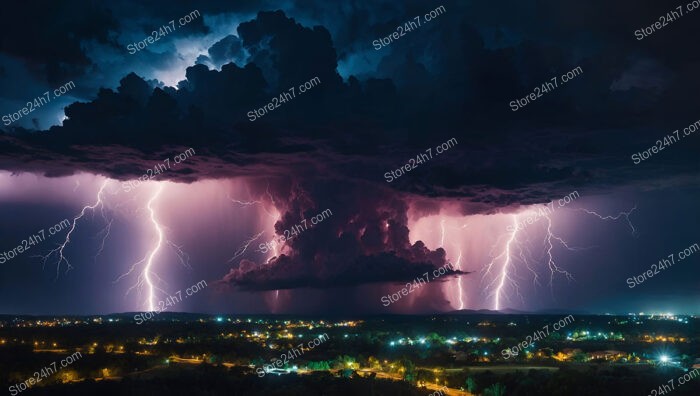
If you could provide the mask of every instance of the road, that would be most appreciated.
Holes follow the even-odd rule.
[[[174,356],[170,356],[169,359],[171,362],[178,363],[196,364],[200,364],[203,363],[203,360],[197,359],[192,359],[182,358]]]
[[[441,386],[436,385],[431,383],[425,383],[424,386],[428,389],[434,391],[441,391],[442,395],[453,396],[475,396],[468,392],[462,391],[458,389]],[[378,372],[365,369],[358,372],[360,372],[368,374],[372,372],[376,373],[377,378],[391,379],[397,381],[403,381],[403,378],[398,374],[394,374],[382,372]],[[436,396],[440,395],[440,393],[436,393]]]
[[[424,387],[432,391],[438,391],[443,392],[434,394],[437,396],[445,395],[450,396],[475,396],[472,394],[461,390],[438,385],[430,383],[425,383]],[[378,372],[365,369],[363,370],[358,370],[358,372],[367,375],[372,372],[375,372],[377,378],[389,379],[397,381],[403,381],[403,378],[398,374],[394,374],[382,372]],[[177,363],[194,364],[200,364],[204,361],[197,359],[180,358],[175,356],[170,356],[169,358],[171,362]],[[223,365],[227,367],[232,367],[236,364],[224,362]],[[299,369],[298,374],[305,374],[307,373]]]

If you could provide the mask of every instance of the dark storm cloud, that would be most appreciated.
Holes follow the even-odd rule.
[[[233,62],[238,65],[243,64],[247,56],[244,50],[242,42],[239,37],[233,35],[229,35],[214,44],[208,50],[208,56],[200,55],[197,60],[197,63],[201,63],[210,66],[210,68],[220,68],[225,64]]]
[[[510,2],[494,5],[449,1],[441,4],[355,1],[350,4],[287,2],[281,11],[263,11],[239,25],[235,32],[225,32],[188,70],[176,89],[133,74],[119,77],[120,85],[94,92],[92,98],[66,107],[64,124],[36,133],[13,128],[0,136],[0,168],[41,172],[54,176],[86,170],[122,180],[138,177],[155,163],[193,146],[197,154],[181,168],[160,177],[176,181],[243,176],[285,178],[308,197],[302,202],[298,193],[277,184],[279,203],[287,206],[277,232],[320,209],[331,208],[335,216],[289,243],[294,253],[277,258],[267,270],[246,262],[230,272],[226,279],[248,288],[296,287],[373,280],[403,280],[407,273],[444,263],[444,254],[407,241],[406,202],[431,198],[460,200],[466,213],[489,213],[517,205],[542,202],[569,194],[573,189],[593,193],[630,185],[653,186],[697,180],[698,138],[673,147],[674,155],[656,158],[643,169],[631,165],[630,154],[648,147],[663,134],[695,122],[700,116],[695,95],[700,85],[697,69],[699,55],[690,50],[685,39],[696,36],[699,24],[684,20],[642,41],[636,41],[632,32],[664,14],[667,6],[638,7],[638,3]],[[177,1],[170,5],[166,16],[160,6],[117,2],[88,22],[81,10],[75,9],[75,31],[55,33],[67,52],[48,49],[45,42],[32,49],[3,44],[2,53],[29,59],[29,69],[44,62],[60,70],[82,69],[99,59],[88,60],[80,48],[81,39],[104,44],[95,53],[104,53],[115,44],[107,32],[129,25],[128,10],[139,11],[138,25],[121,36],[139,37],[153,26],[193,10],[189,3]],[[274,9],[278,6],[205,2],[199,8],[204,16],[184,35],[192,41],[213,30],[213,15]],[[447,13],[376,52],[371,41],[392,33],[396,26],[443,4]],[[574,80],[514,113],[507,103],[525,96],[545,81],[580,66],[584,72]],[[454,137],[460,144],[388,185],[382,174],[403,166],[410,158]],[[271,98],[317,76],[322,83],[252,123],[245,113],[265,106]],[[180,58],[180,53],[146,51],[141,55],[156,68]],[[19,25],[3,30],[3,43],[21,40]],[[342,61],[348,71],[361,71],[343,80],[338,71]],[[298,273],[318,274],[301,280]],[[393,273],[381,263],[392,263]],[[51,39],[52,48],[63,48]]]
[[[400,167],[411,156],[452,137],[460,137],[463,145],[408,177],[396,181],[391,187],[425,196],[474,197],[473,201],[499,206],[532,199],[541,200],[568,191],[552,191],[556,185],[585,184],[599,185],[600,173],[624,172],[629,143],[648,141],[659,118],[644,116],[668,107],[684,121],[690,121],[692,102],[681,99],[688,86],[699,82],[688,73],[681,82],[677,76],[689,70],[687,51],[636,43],[629,28],[649,17],[628,12],[613,23],[607,12],[598,16],[600,25],[612,31],[590,31],[585,46],[569,24],[577,25],[578,15],[552,4],[524,12],[544,11],[551,25],[533,27],[507,15],[495,20],[495,10],[481,8],[482,21],[465,12],[475,7],[448,2],[446,15],[389,46],[379,60],[375,74],[392,78],[342,81],[336,70],[339,56],[327,27],[304,27],[280,12],[265,12],[238,27],[237,36],[225,36],[208,50],[210,64],[247,59],[247,66],[224,65],[220,72],[201,65],[190,67],[178,91],[142,81],[134,75],[126,76],[116,90],[102,89],[91,103],[77,103],[67,107],[65,126],[52,128],[47,138],[4,137],[9,154],[28,144],[54,158],[52,174],[91,169],[119,178],[139,177],[141,165],[168,155],[164,147],[196,146],[206,159],[185,178],[233,176],[241,172],[232,157],[248,154],[253,157],[287,153],[299,161],[297,154],[324,151],[328,171],[343,177],[349,173],[360,179],[381,181],[382,172]],[[332,19],[346,13],[348,24],[326,23],[343,44],[343,51],[366,42],[424,8],[425,4],[401,6],[380,3],[375,7],[361,2],[337,10],[318,5],[303,8],[286,7],[306,19]],[[536,84],[579,65],[584,74],[577,80],[514,114],[508,107],[508,101],[526,95]],[[272,95],[317,76],[322,85],[254,123],[247,122],[245,112],[266,105]],[[101,151],[133,152],[139,166],[111,165],[77,147],[85,145],[102,147]],[[615,129],[617,143],[599,147],[589,130],[603,130]],[[502,30],[507,23],[510,44],[498,44],[485,33],[486,27]],[[14,155],[2,160],[7,168],[34,167]],[[369,28],[348,33],[349,26],[358,26],[358,18],[366,18]],[[595,18],[597,7],[590,4],[577,11]],[[150,6],[138,7],[148,15],[158,15]],[[663,52],[665,64],[655,60],[654,52]],[[123,3],[113,6],[118,14],[125,12]],[[105,41],[105,31],[99,30],[93,36]],[[227,11],[211,3],[211,12]],[[313,158],[306,158],[309,167],[317,167]],[[215,170],[233,161],[232,169]],[[74,64],[81,64],[85,56],[76,56]],[[586,130],[576,130],[574,125],[587,125]],[[572,39],[574,46],[567,46],[564,38]],[[114,23],[98,24],[105,30]],[[608,56],[613,51],[627,56]],[[676,30],[688,33],[687,25]]]
[[[46,76],[48,82],[57,84],[82,72],[91,63],[81,48],[81,41],[94,40],[107,45],[115,43],[109,38],[109,31],[118,28],[118,22],[110,12],[93,2],[67,1],[65,2],[16,2],[6,5],[6,17],[0,28],[1,43],[0,52],[20,58],[27,62],[29,70]]]
[[[316,180],[311,183],[286,187],[282,184],[278,184],[268,191],[274,198],[276,207],[284,213],[280,221],[274,225],[278,235],[290,235],[284,230],[292,230],[305,219],[311,225],[311,218],[328,209],[331,214],[323,221],[289,240],[286,244],[291,248],[291,253],[281,255],[262,265],[244,259],[238,268],[232,269],[223,279],[245,289],[266,290],[306,287],[323,288],[367,283],[393,281],[407,281],[446,264],[445,251],[441,248],[431,252],[421,241],[410,244],[407,214],[407,204],[387,189],[380,190],[364,183],[356,183]],[[465,275],[460,271],[448,271],[448,275]],[[328,207],[319,206],[328,203]]]
[[[412,281],[428,272],[432,272],[437,268],[431,263],[417,263],[402,259],[390,253],[381,253],[376,255],[355,257],[352,261],[343,262],[340,267],[322,268],[325,270],[323,275],[318,274],[315,270],[329,263],[319,264],[315,266],[305,265],[300,261],[284,255],[268,264],[263,265],[247,260],[242,260],[238,268],[233,268],[222,280],[246,291],[281,290],[286,289],[309,288],[331,288],[371,283],[404,282]],[[468,273],[457,270],[447,273],[441,281],[445,281],[454,276],[461,276]]]

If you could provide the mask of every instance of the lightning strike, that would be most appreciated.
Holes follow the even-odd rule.
[[[263,230],[258,233],[247,240],[238,248],[234,254],[235,255],[226,262],[230,262],[229,263],[233,261],[244,254],[252,242],[256,241],[261,236],[263,235],[265,231]]]
[[[440,223],[441,229],[441,238],[440,247],[442,247],[444,246],[445,236],[445,219],[443,218]]]
[[[102,231],[100,231],[97,235],[99,236],[101,233],[103,236],[101,242],[100,247],[98,251],[94,257],[94,261],[96,261],[98,256],[103,252],[106,240],[109,237],[113,220],[113,219],[108,222],[108,223]]]
[[[539,286],[539,274],[531,262],[535,261],[529,248],[530,240],[528,236],[525,243],[518,239],[521,229],[518,225],[518,214],[512,214],[513,230],[510,234],[501,253],[493,257],[486,267],[485,276],[489,274],[499,261],[503,261],[500,274],[493,279],[488,285],[489,290],[493,288],[494,304],[494,310],[501,310],[503,299],[508,299],[505,293],[506,287],[510,286],[524,302],[524,297],[520,293],[520,288],[516,278],[515,259],[519,259],[533,276],[533,285]],[[553,290],[553,280],[557,274],[565,276],[569,281],[574,280],[573,275],[559,266],[555,261],[553,251],[555,243],[559,244],[568,250],[574,251],[579,249],[570,246],[564,239],[556,235],[552,228],[552,221],[550,215],[542,215],[546,220],[547,224],[544,238],[545,254],[545,263],[550,272],[550,289]],[[498,246],[498,242],[494,247]]]
[[[67,274],[73,267],[65,256],[64,251],[66,247],[71,241],[71,236],[75,230],[78,220],[82,219],[89,209],[94,214],[94,210],[99,206],[103,205],[102,195],[106,187],[110,180],[106,179],[102,184],[97,194],[96,200],[94,204],[84,206],[78,215],[73,220],[70,228],[66,235],[65,240],[56,248],[52,250],[46,255],[42,256],[42,268],[44,268],[48,259],[55,255],[58,259],[56,263],[56,280],[59,276],[62,262],[65,262],[67,267],[66,272]],[[104,212],[102,212],[103,218],[104,216]]]
[[[553,280],[556,273],[564,275],[569,281],[574,280],[573,276],[569,272],[562,269],[557,265],[553,257],[552,252],[553,246],[552,241],[553,239],[569,250],[576,250],[575,248],[571,248],[563,239],[555,235],[552,230],[552,223],[551,218],[547,215],[543,216],[547,221],[547,231],[545,237],[547,260],[547,265],[550,271],[550,290],[553,286]]]
[[[457,284],[457,289],[459,304],[459,310],[464,309],[462,278],[460,275],[456,280]],[[440,228],[441,234],[440,247],[444,247],[446,232],[445,224],[445,220],[443,217],[440,222]],[[455,245],[453,246],[459,251],[455,266],[456,270],[461,270],[462,249]],[[466,228],[468,224],[466,222],[463,226],[459,227],[450,227],[456,229],[462,229]],[[385,226],[388,228],[388,221]]]
[[[142,259],[132,264],[128,270],[112,282],[117,284],[120,280],[130,275],[141,265],[145,266],[138,276],[136,283],[127,290],[126,295],[135,289],[140,292],[144,286],[147,290],[147,296],[145,305],[149,311],[155,310],[155,300],[156,292],[168,295],[161,285],[167,286],[167,284],[153,269],[155,260],[165,245],[169,246],[178,258],[181,264],[185,267],[191,269],[189,262],[189,255],[181,249],[183,248],[167,239],[165,227],[158,221],[154,204],[159,197],[163,189],[163,184],[158,182],[158,186],[148,201],[146,207],[149,220],[154,230],[156,236],[156,240],[154,245]]]
[[[633,235],[636,234],[636,230],[629,217],[637,208],[636,204],[632,209],[626,212],[621,212],[614,216],[603,216],[598,213],[594,211],[583,208],[579,208],[578,210],[582,211],[589,214],[593,215],[603,220],[611,220],[615,221],[620,219],[620,218],[624,217],[627,223],[631,229]]]
[[[243,201],[238,199],[232,198],[229,194],[228,199],[231,201],[242,206],[250,206],[258,204],[262,204],[263,202],[258,200],[256,201]]]
[[[491,262],[487,265],[486,275],[490,272],[497,260],[504,259],[504,260],[500,275],[488,286],[490,286],[497,282],[498,284],[494,292],[495,302],[494,310],[501,310],[501,295],[505,286],[507,281],[511,283],[517,290],[517,284],[511,277],[509,271],[509,267],[512,261],[511,254],[511,247],[515,240],[518,232],[517,221],[517,215],[512,215],[514,225],[513,230],[507,242],[506,242],[504,251],[500,254],[494,257]]]
[[[265,213],[276,222],[280,220],[281,215],[278,212],[276,215],[270,212],[267,208],[263,197],[261,197],[257,200],[250,200],[246,201],[233,198],[229,195],[229,200],[241,206],[247,206],[260,205]],[[247,239],[234,253],[234,254],[227,262],[232,262],[239,258],[245,253],[253,242],[259,239],[266,231],[263,230]],[[275,209],[275,199],[269,189],[270,185],[268,181],[265,193],[269,199],[270,205]],[[274,257],[279,255],[277,243],[272,243],[270,247],[272,254],[267,260],[268,263]],[[279,299],[279,290],[275,290],[275,308]],[[258,249],[256,251],[262,252],[262,250]]]
[[[524,233],[528,239],[524,244],[519,238],[520,231],[524,228],[518,226],[518,214],[512,215],[513,223],[513,231],[509,234],[502,251],[497,254],[491,253],[492,259],[486,266],[484,275],[485,279],[502,261],[501,272],[487,284],[487,290],[494,290],[490,293],[494,298],[494,309],[499,311],[502,307],[502,301],[508,298],[507,290],[508,286],[523,299],[519,292],[519,286],[516,279],[517,268],[514,264],[516,259],[522,262],[527,270],[533,275],[533,285],[539,286],[539,274],[533,263],[535,261],[529,247],[530,243],[528,233]],[[553,294],[553,285],[555,276],[562,276],[569,281],[575,280],[574,275],[557,264],[554,252],[555,244],[569,251],[577,251],[582,249],[571,246],[568,242],[554,232],[552,219],[550,213],[541,211],[534,215],[530,212],[530,217],[539,216],[545,220],[544,245],[544,264],[549,271],[550,276],[549,287]],[[636,210],[636,206],[629,211],[620,213],[614,216],[603,216],[594,211],[586,209],[577,209],[586,213],[596,216],[602,220],[617,220],[624,218],[634,234],[636,231],[629,217]],[[492,251],[502,244],[499,239]]]
[[[189,269],[193,269],[189,263],[190,257],[187,253],[183,251],[182,246],[178,245],[177,245],[166,238],[165,241],[171,248],[178,258],[181,264],[185,267]]]
[[[155,212],[152,206],[153,202],[158,198],[162,190],[162,185],[159,184],[158,188],[155,193],[148,202],[147,208],[150,213],[150,219],[157,234],[157,243],[148,257],[144,270],[143,278],[148,287],[149,292],[148,297],[148,301],[149,310],[152,311],[155,309],[154,298],[155,298],[154,291],[154,286],[151,279],[151,270],[154,258],[160,249],[164,239],[163,231],[155,216]]]
[[[458,277],[457,278],[458,294],[459,300],[459,308],[460,310],[464,309],[465,305],[464,306],[463,296],[462,277],[460,276]],[[456,269],[461,271],[461,266],[462,252],[460,248],[458,257],[455,265]]]

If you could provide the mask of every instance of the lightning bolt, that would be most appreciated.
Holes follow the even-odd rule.
[[[262,231],[247,240],[234,252],[234,256],[227,261],[229,263],[233,261],[244,254],[247,250],[251,243],[258,239],[265,232]],[[242,206],[247,206],[260,205],[263,209],[269,216],[278,220],[278,216],[275,216],[266,209],[263,200],[258,200],[244,201],[237,199],[233,198],[229,195],[228,197],[230,201]],[[269,183],[267,193],[271,201],[274,205],[274,199],[269,191]],[[274,256],[277,256],[277,248],[276,243],[273,247],[274,252],[275,252]]]
[[[192,268],[189,263],[190,257],[187,253],[182,250],[182,246],[174,244],[174,243],[167,239],[165,239],[165,241],[171,248],[174,251],[180,262],[183,266],[189,269],[193,269]]]
[[[257,200],[259,201],[244,201],[232,198],[229,194],[228,199],[231,201],[242,206],[250,206],[258,204],[262,204],[264,202]]]
[[[492,268],[497,264],[495,263],[503,258],[503,264],[500,275],[494,278],[494,280],[488,285],[488,289],[492,287],[494,283],[498,284],[493,293],[495,300],[494,310],[500,310],[501,306],[501,296],[507,281],[514,286],[519,295],[517,284],[512,278],[509,272],[509,267],[512,261],[511,252],[512,245],[516,241],[516,237],[518,232],[517,219],[517,215],[512,215],[514,226],[509,238],[506,243],[504,251],[498,255],[492,258],[491,262],[486,265],[486,275],[491,272]]]
[[[233,198],[229,194],[228,199],[241,206],[247,206],[260,205],[266,214],[277,221],[280,219],[280,215],[275,215],[268,210],[262,197],[257,200],[251,200],[245,201]],[[227,262],[231,262],[242,256],[253,242],[259,239],[266,231],[263,230],[247,239],[243,243],[234,253],[234,254]],[[275,208],[275,201],[273,196],[269,189],[270,185],[268,180],[266,188],[266,194],[269,199],[271,205]],[[278,251],[277,243],[273,243],[271,247],[273,254],[268,261],[273,257],[279,256]],[[275,290],[275,307],[279,298],[279,290]],[[259,249],[256,251],[263,251]]]
[[[442,247],[444,246],[445,236],[445,219],[443,218],[440,223],[441,229],[441,238],[440,247]]]
[[[144,268],[137,278],[137,282],[126,291],[127,296],[133,289],[141,290],[144,286],[147,291],[147,297],[145,305],[149,311],[155,310],[156,304],[156,291],[164,294],[168,294],[160,285],[168,285],[153,269],[155,260],[165,245],[169,246],[177,256],[181,264],[186,267],[191,269],[189,262],[189,255],[183,251],[181,247],[168,240],[165,234],[165,227],[159,223],[154,206],[154,204],[162,192],[163,188],[163,183],[158,183],[157,188],[147,202],[146,209],[149,215],[149,219],[154,231],[156,238],[154,245],[146,254],[142,259],[132,264],[128,271],[119,276],[113,283],[117,283],[122,279],[132,274],[139,266],[143,264]]]
[[[458,275],[457,280],[458,289],[459,303],[459,308],[460,310],[464,309],[465,305],[464,306],[463,296],[462,277]],[[455,266],[457,269],[461,271],[461,265],[462,253],[461,249],[459,249],[459,253]]]
[[[252,242],[253,242],[258,239],[262,235],[263,235],[265,231],[263,230],[251,237],[247,240],[238,248],[234,254],[235,255],[226,262],[230,262],[229,263],[233,261],[244,254]]]
[[[101,242],[100,247],[98,251],[94,257],[94,261],[96,261],[98,256],[103,252],[106,240],[109,237],[113,220],[114,219],[108,221],[108,223],[103,230],[98,233],[97,235],[103,234],[103,236]]]
[[[244,241],[242,245],[235,251],[233,256],[227,262],[232,262],[244,254],[252,243],[258,239],[266,232],[263,230]],[[229,194],[228,199],[233,202],[241,206],[246,206],[261,205],[262,208],[268,215],[276,220],[279,220],[279,215],[276,216],[269,212],[265,206],[263,199],[243,201],[243,200],[232,198]],[[266,189],[266,193],[273,208],[275,204],[274,198],[269,189],[270,186],[268,181]],[[277,244],[275,244],[271,247],[274,252],[273,257],[278,255]]]
[[[151,279],[151,269],[153,264],[153,260],[158,252],[159,252],[164,239],[163,229],[158,222],[155,215],[155,212],[152,206],[154,201],[156,200],[162,191],[162,186],[160,183],[155,193],[148,202],[147,209],[150,214],[150,219],[157,234],[157,241],[156,245],[148,256],[148,259],[144,269],[143,276],[144,280],[148,287],[149,294],[148,295],[148,300],[149,310],[152,311],[155,309],[154,294],[154,286]]]
[[[273,196],[269,189],[269,180],[266,187],[266,193],[268,197],[270,200],[271,205],[276,208],[276,204]],[[277,216],[276,216],[269,212],[265,207],[265,205],[263,205],[263,210],[271,217],[277,221],[279,221],[280,217],[279,213]]]
[[[538,273],[532,264],[532,254],[529,248],[529,236],[526,243],[522,243],[518,238],[519,231],[524,228],[518,226],[518,214],[512,214],[513,230],[509,235],[502,251],[496,255],[492,254],[492,260],[486,265],[484,277],[490,274],[498,264],[502,262],[501,272],[487,284],[487,290],[493,289],[494,309],[499,311],[502,307],[502,300],[507,299],[506,288],[510,287],[523,299],[519,291],[519,286],[515,278],[516,274],[514,262],[517,257],[533,275],[533,285],[539,285],[539,277]],[[577,251],[583,248],[574,247],[554,232],[551,214],[546,211],[539,211],[537,215],[544,219],[546,225],[544,237],[544,262],[550,273],[549,289],[553,294],[553,284],[555,276],[562,276],[569,281],[576,280],[572,274],[558,265],[553,251],[556,244],[569,251]],[[602,220],[617,220],[624,218],[634,234],[636,230],[630,219],[630,215],[636,210],[636,206],[629,211],[620,213],[614,216],[604,216],[594,211],[587,209],[577,209],[586,213],[596,216]],[[500,242],[496,242],[492,250],[499,246]],[[523,214],[533,215],[530,211]]]
[[[66,272],[67,273],[73,268],[72,266],[64,254],[64,250],[71,241],[71,236],[75,230],[78,221],[84,217],[88,210],[94,213],[95,209],[99,206],[103,205],[102,195],[106,187],[110,180],[106,179],[102,184],[97,194],[96,201],[91,205],[87,205],[83,207],[79,214],[75,216],[67,233],[64,241],[46,255],[44,256],[40,256],[42,259],[42,268],[44,268],[47,261],[53,256],[57,256],[56,269],[56,279],[59,277],[61,265],[64,261],[67,267]],[[103,218],[104,216],[104,212],[102,212]]]
[[[458,293],[459,305],[459,310],[464,309],[462,277],[458,275],[457,280]],[[441,240],[440,247],[444,247],[446,230],[445,225],[445,219],[443,218],[440,222]],[[461,270],[462,251],[460,247],[456,245],[453,246],[459,251],[457,261],[456,259],[455,267],[457,270]],[[466,228],[468,224],[465,223],[462,227],[451,227],[457,229],[462,229]]]
[[[518,237],[522,228],[518,226],[518,214],[512,214],[513,230],[510,234],[503,250],[500,254],[493,256],[492,260],[487,264],[485,276],[489,274],[499,262],[503,262],[500,273],[488,285],[488,289],[495,289],[492,293],[494,297],[494,310],[500,310],[502,306],[502,301],[508,297],[505,291],[506,287],[511,287],[524,302],[516,278],[516,271],[514,265],[517,257],[533,275],[533,285],[539,285],[539,277],[538,273],[532,264],[532,254],[529,248],[530,239],[527,237],[527,243],[521,242]],[[550,289],[553,294],[553,283],[555,275],[562,275],[570,281],[574,279],[573,275],[559,266],[554,257],[553,250],[556,243],[568,250],[573,251],[579,250],[579,248],[572,247],[562,238],[556,235],[552,228],[552,221],[550,215],[544,213],[542,217],[546,220],[546,230],[543,241],[545,249],[545,264],[550,272]],[[498,246],[498,242],[494,247]]]
[[[552,254],[553,245],[552,240],[554,240],[558,242],[567,249],[572,251],[578,249],[570,247],[562,238],[555,235],[552,230],[552,222],[549,215],[542,216],[547,220],[547,231],[545,235],[545,239],[547,259],[547,265],[550,271],[550,290],[553,290],[553,281],[555,274],[563,274],[569,281],[574,280],[573,276],[569,272],[562,269],[556,264]]]
[[[270,199],[271,203],[274,205],[275,205],[274,197],[273,196],[270,192],[269,187],[269,180],[267,183],[266,189],[266,193]]]
[[[624,217],[627,223],[632,230],[632,234],[636,234],[636,230],[629,217],[637,208],[636,204],[632,209],[626,212],[621,212],[614,216],[603,216],[598,213],[594,211],[583,208],[579,208],[578,210],[582,211],[589,214],[593,215],[603,220],[611,220],[615,221],[620,219],[620,218]]]

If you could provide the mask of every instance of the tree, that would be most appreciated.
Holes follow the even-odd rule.
[[[368,367],[368,360],[361,354],[359,355],[358,356],[356,362],[358,366],[357,367],[357,368],[364,367]]]
[[[477,387],[476,383],[472,377],[468,377],[466,381],[465,382],[467,390],[470,393],[476,393]]]
[[[319,371],[327,371],[331,369],[330,364],[326,361],[321,361],[317,362],[313,361],[309,361],[307,366],[310,370]]]
[[[579,350],[576,350],[573,355],[572,360],[575,362],[585,362],[589,359],[588,358],[587,354]]]
[[[401,365],[403,370],[402,375],[403,373],[403,379],[406,381],[410,383],[414,383],[416,380],[415,366],[413,362],[408,359],[404,359],[401,361]]]
[[[431,332],[425,337],[427,341],[428,341],[432,344],[444,344],[445,342],[445,337],[441,336],[434,332]]]
[[[371,355],[368,359],[368,365],[370,369],[381,369],[381,363],[376,357],[372,356]]]
[[[336,369],[359,368],[359,365],[355,362],[355,358],[347,355],[342,355],[335,358],[334,363],[334,368]]]
[[[499,383],[497,383],[484,390],[484,396],[504,396],[505,394],[505,386]]]

